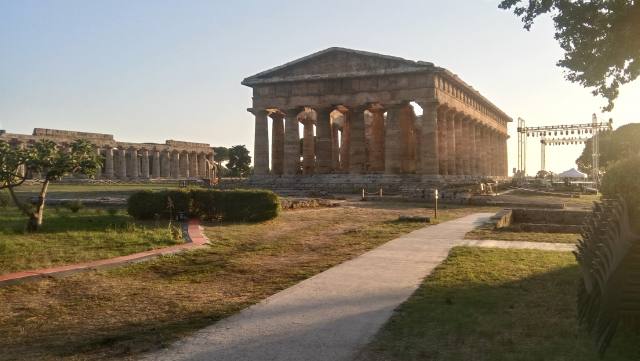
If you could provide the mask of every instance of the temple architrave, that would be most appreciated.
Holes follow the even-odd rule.
[[[254,183],[288,186],[323,183],[396,184],[404,182],[433,183],[480,180],[489,178],[498,180],[508,177],[507,154],[507,123],[513,119],[453,73],[431,63],[342,48],[330,48],[246,78],[241,83],[253,89],[253,104],[249,111],[255,115]],[[422,115],[416,116],[416,107],[422,108]],[[301,148],[299,127],[303,129]]]
[[[0,129],[0,139],[5,141],[17,147],[23,146],[41,139],[49,139],[63,146],[68,144],[77,139],[85,139],[94,144],[103,160],[103,168],[98,171],[97,179],[128,181],[133,180],[160,180],[165,179],[178,180],[195,179],[213,180],[215,176],[214,150],[209,144],[167,140],[164,144],[154,143],[133,143],[116,141],[113,135],[107,134],[36,128],[31,135],[6,133]],[[29,176],[37,178],[38,174]]]

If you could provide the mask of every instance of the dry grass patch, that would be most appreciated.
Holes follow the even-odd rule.
[[[490,224],[485,226],[481,226],[469,232],[465,235],[465,239],[482,240],[520,241],[533,242],[564,243],[577,243],[577,240],[581,237],[579,234],[569,233],[552,233],[530,232],[518,232],[499,229],[495,229]]]
[[[107,271],[80,274],[68,277],[0,288],[0,360],[128,360],[143,352],[157,349],[191,332],[206,326],[308,277],[362,253],[402,234],[423,226],[423,224],[394,222],[400,214],[430,215],[431,210],[421,205],[362,202],[340,207],[283,212],[277,219],[265,223],[206,225],[205,231],[213,245],[204,249],[160,258],[148,262]],[[448,219],[480,211],[491,212],[496,210],[484,208],[454,208],[441,211],[441,219]]]

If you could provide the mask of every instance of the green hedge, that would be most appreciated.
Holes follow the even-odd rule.
[[[145,190],[134,193],[129,198],[127,204],[127,210],[130,215],[136,219],[147,220],[159,218],[162,219],[168,219],[171,212],[174,217],[180,212],[188,214],[190,210],[191,201],[189,193],[184,191],[168,191],[154,192]],[[173,202],[173,210],[168,206]]]
[[[609,166],[602,180],[601,191],[606,198],[615,198],[620,197],[624,199],[629,209],[630,216],[630,220],[636,230],[640,231],[640,155],[636,155],[616,162]]]
[[[272,219],[277,216],[280,208],[280,203],[277,195],[270,191],[260,190],[193,190],[189,191],[165,191],[161,192],[141,191],[134,194],[128,199],[128,213],[136,219],[153,219],[157,217],[169,219],[169,198],[174,202],[174,215],[181,211],[188,216],[209,220],[242,221],[254,222]]]

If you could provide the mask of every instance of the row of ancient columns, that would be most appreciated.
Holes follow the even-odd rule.
[[[438,111],[438,131],[439,175],[469,175],[492,176],[507,176],[508,172],[507,157],[507,136],[486,125],[482,124],[463,114],[450,109],[443,108]]]
[[[425,113],[418,118],[408,102],[390,105],[370,105],[359,107],[346,107],[318,108],[313,112],[298,109],[284,110],[252,110],[255,116],[254,175],[281,175],[343,173],[359,174],[370,173],[475,176],[507,176],[507,163],[506,134],[489,127],[462,113],[430,102],[418,103]],[[300,147],[299,123],[303,124],[302,157]],[[269,142],[268,124],[269,117],[272,121],[271,145]],[[271,167],[269,167],[269,147],[271,151]]]
[[[162,178],[179,179],[194,178],[211,179],[215,177],[215,167],[212,153],[179,151],[138,149],[107,148],[97,150],[104,159],[103,168],[97,176],[106,179],[153,179]]]

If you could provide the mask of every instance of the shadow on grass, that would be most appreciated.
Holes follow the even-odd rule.
[[[70,211],[62,208],[50,207],[45,210],[43,225],[36,233],[46,234],[70,232],[92,232],[109,230],[124,231],[133,227],[140,226],[145,226],[151,228],[155,228],[161,226],[165,226],[164,222],[134,222],[133,218],[119,211],[115,214],[109,214],[106,210],[96,209],[83,209],[76,213]],[[26,232],[27,217],[15,209],[4,209],[0,211],[0,220],[3,226],[0,230],[0,234],[21,234]]]
[[[501,271],[487,264],[488,269],[481,270],[482,261],[475,264],[449,262],[449,259],[435,271],[409,300],[400,307],[371,344],[362,351],[357,360],[392,360],[503,361],[566,360],[599,361],[591,338],[578,324],[576,313],[576,291],[579,274],[578,266],[572,265],[556,265],[544,273],[544,265],[529,264],[535,271],[513,267]],[[640,338],[622,330],[604,360],[637,360],[640,353]],[[522,257],[513,257],[512,262],[530,261],[532,253],[524,252]],[[471,257],[481,261],[482,253],[471,253]],[[519,278],[520,273],[534,273],[528,277]],[[447,267],[455,264],[455,269]]]

